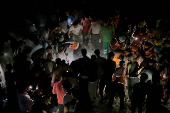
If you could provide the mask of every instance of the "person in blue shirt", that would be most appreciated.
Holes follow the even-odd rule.
[[[72,15],[69,14],[69,11],[66,11],[67,21],[69,26],[71,26],[75,19]]]

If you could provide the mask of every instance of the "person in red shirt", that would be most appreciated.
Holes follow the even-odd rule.
[[[60,113],[64,113],[64,107],[63,102],[63,98],[66,93],[62,88],[62,84],[66,79],[67,75],[66,77],[67,73],[67,72],[64,71],[61,75],[60,77],[60,81],[59,81],[55,83],[54,83],[52,91],[52,93],[57,95],[58,104],[59,112]]]
[[[118,26],[119,18],[120,14],[119,16],[119,11],[116,11],[114,15],[114,20],[113,18],[114,26],[117,30]]]
[[[87,47],[88,47],[89,39],[89,37],[87,37],[88,32],[91,25],[91,20],[90,20],[88,15],[86,15],[84,16],[86,17],[81,19],[81,23],[83,27],[82,36],[83,34],[83,44]]]

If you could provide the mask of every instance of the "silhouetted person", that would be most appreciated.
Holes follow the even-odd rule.
[[[90,105],[89,91],[88,93],[89,75],[90,77],[89,73],[90,73],[89,69],[88,65],[89,66],[90,59],[87,55],[87,51],[86,49],[82,49],[81,52],[83,57],[78,59],[80,60],[80,65],[81,66],[80,70],[79,83],[80,94],[81,94],[83,98],[80,98],[80,101],[83,105],[82,106],[88,105],[88,108],[90,108],[89,104]],[[89,111],[85,111],[90,109],[85,109],[84,112],[88,112]],[[84,110],[84,107],[83,108]]]
[[[161,104],[161,100],[163,96],[163,88],[160,84],[160,82],[159,84],[160,80],[154,77],[153,80],[153,84],[152,84],[147,88],[149,88],[148,90],[146,104],[146,113],[156,113],[154,112],[158,113],[162,113],[160,110]]]
[[[136,109],[137,107],[138,109],[138,113],[142,113],[142,109],[145,97],[147,93],[147,83],[145,82],[148,78],[148,75],[144,73],[143,72],[140,78],[140,82],[135,84],[133,87],[133,90],[131,104],[131,113],[135,113]]]
[[[31,71],[32,75],[31,73],[32,77],[32,81],[31,82],[33,86],[33,89],[35,89],[37,84],[40,82],[45,75],[45,72],[43,68],[42,59],[40,58],[36,58],[33,66]]]
[[[115,78],[116,76],[116,80],[113,81],[113,77],[112,79],[110,92],[110,96],[109,100],[108,107],[112,108],[112,105],[114,101],[114,98],[117,92],[120,98],[120,110],[124,108],[124,100],[125,94],[124,90],[125,80],[126,69],[124,68],[125,64],[125,63],[124,61],[120,61],[120,67],[116,68],[115,72],[114,73]]]
[[[6,86],[7,94],[9,103],[13,108],[15,104],[15,102],[17,102],[16,99],[16,90],[14,81],[14,77],[12,73],[12,70],[13,68],[11,64],[7,64],[6,67],[7,71],[5,73]]]
[[[89,77],[88,90],[90,99],[92,103],[94,103],[96,98],[97,86],[97,73],[98,65],[95,61],[96,57],[97,56],[93,55],[92,54],[91,59],[87,64],[87,72],[89,73],[87,73]]]
[[[130,76],[128,77],[127,78],[128,95],[128,98],[131,100],[132,97],[133,85],[139,82],[139,78],[137,77],[138,75],[137,76],[138,72],[138,62],[134,61],[133,53],[132,55],[131,53],[128,57],[129,63],[127,65],[127,70],[126,75]]]
[[[0,110],[4,110],[3,109],[3,97],[1,95],[0,100]],[[3,94],[3,90],[0,84],[0,94]],[[1,78],[0,80],[1,82]],[[4,111],[2,111],[2,112],[3,112]]]
[[[9,95],[10,91],[14,88],[14,77],[12,75],[12,70],[13,68],[11,64],[7,64],[6,67],[7,71],[5,73],[5,77],[7,88],[7,92]]]
[[[98,49],[97,48],[94,52],[97,58],[95,59],[95,63],[96,62],[98,66],[97,73],[97,90],[99,87],[99,82],[103,74],[104,66],[104,64],[106,60],[106,58],[100,56],[100,50]],[[95,92],[98,93],[99,95],[99,92]]]
[[[97,76],[98,74],[98,79],[100,79],[103,73],[104,68],[104,64],[106,60],[106,58],[100,56],[100,50],[98,49],[97,48],[94,52],[97,58],[96,57],[95,61],[98,65],[98,69]]]
[[[106,84],[106,90],[105,88],[106,97],[108,95],[110,88],[110,84],[112,80],[112,76],[115,70],[116,66],[116,62],[112,60],[114,56],[114,54],[115,53],[112,52],[108,53],[108,58],[105,63],[104,65],[104,69],[103,74],[100,81],[99,86],[99,91],[101,99],[100,101],[102,104],[103,100],[103,90]]]
[[[87,55],[87,50],[86,49],[82,49],[81,52],[84,60],[90,60],[90,59]]]

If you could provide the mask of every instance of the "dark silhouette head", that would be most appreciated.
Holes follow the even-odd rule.
[[[66,64],[66,61],[64,59],[60,62],[63,64]]]
[[[46,50],[51,49],[53,48],[51,46],[47,46],[46,49]]]
[[[54,61],[56,61],[56,64],[61,64],[61,60],[62,59],[58,58]]]
[[[153,75],[152,79],[153,85],[156,85],[160,84],[160,76],[156,73],[154,74]]]
[[[148,75],[146,73],[142,73],[140,78],[140,82],[144,82],[148,79]]]
[[[125,61],[120,61],[119,65],[122,67],[125,65]]]
[[[108,55],[108,59],[112,60],[113,59],[115,54],[113,52],[109,52]]]
[[[77,26],[78,25],[78,21],[74,21],[73,24],[73,26]]]
[[[64,91],[69,92],[70,92],[72,86],[70,82],[68,81],[66,81],[62,83],[62,87]]]
[[[7,64],[6,67],[7,70],[10,71],[11,71],[13,67],[12,68],[12,64]]]
[[[91,61],[92,59],[94,61],[96,58],[95,54],[94,56],[93,54],[91,57]]]
[[[66,71],[63,71],[61,75],[60,81],[64,81],[68,79],[67,78],[69,75],[70,74]]]
[[[96,56],[100,56],[100,50],[98,49],[97,48],[94,52]]]
[[[81,52],[83,57],[86,56],[87,52],[87,50],[86,49],[82,49]]]
[[[48,58],[46,59],[51,61],[53,58],[51,53],[48,53],[47,57]]]

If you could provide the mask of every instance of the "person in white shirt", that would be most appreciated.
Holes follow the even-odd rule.
[[[101,49],[100,43],[100,41],[101,43],[99,34],[100,32],[100,26],[97,22],[97,19],[94,18],[90,27],[88,33],[87,37],[89,37],[91,33],[91,38],[92,36],[91,41],[91,42],[93,46],[94,49]]]
[[[69,28],[68,35],[69,39],[70,37],[71,31],[73,35],[72,39],[73,37],[73,41],[74,40],[80,43],[81,41],[81,35],[83,28],[83,26],[77,23],[79,22],[75,21],[74,21],[73,25]]]
[[[40,42],[42,39],[43,45],[43,47],[46,48],[47,46],[51,46],[52,42],[53,41],[49,39],[49,36],[50,28],[46,26],[44,29],[44,30],[41,35]]]

